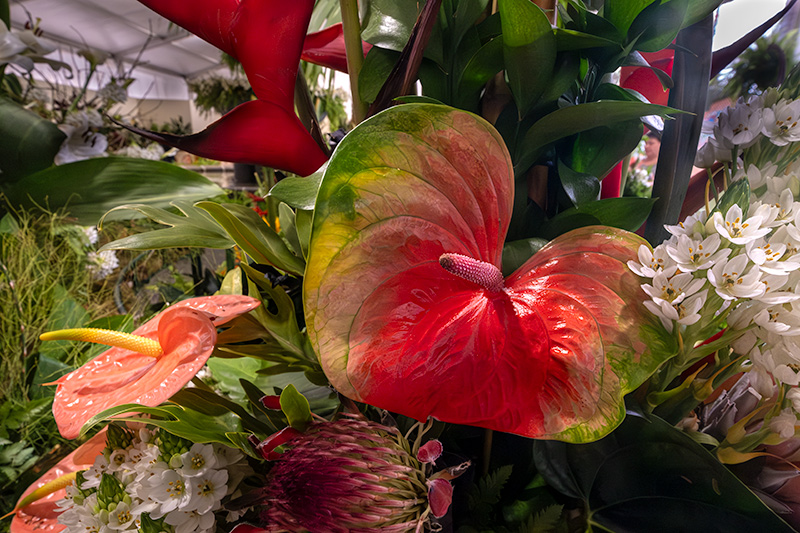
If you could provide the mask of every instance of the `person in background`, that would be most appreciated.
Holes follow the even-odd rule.
[[[638,150],[632,159],[629,168],[625,185],[624,196],[636,196],[649,197],[652,187],[661,144],[660,133],[655,131],[649,131],[644,138],[644,145],[643,150]]]

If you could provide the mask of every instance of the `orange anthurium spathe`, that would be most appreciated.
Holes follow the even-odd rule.
[[[72,480],[72,474],[90,467],[94,462],[97,456],[101,454],[106,446],[107,433],[104,429],[74,451],[61,460],[34,483],[23,493],[17,506],[17,511],[11,523],[10,528],[11,533],[56,533],[66,528],[57,522],[59,511],[57,507],[57,502],[66,496],[65,486],[70,483],[64,482],[59,484],[59,480]],[[36,491],[43,491],[47,493],[39,496]]]
[[[115,346],[55,382],[58,386],[53,405],[53,412],[61,435],[70,439],[77,437],[83,424],[93,416],[111,407],[128,403],[136,403],[147,406],[156,406],[169,398],[191,380],[204,365],[212,353],[216,340],[218,326],[257,307],[260,302],[252,297],[227,295],[195,298],[179,302],[156,316],[132,333],[127,344],[96,337],[120,336],[115,332],[96,333],[99,330],[65,330],[65,335],[45,334],[43,340],[71,339],[76,340],[92,340]]]

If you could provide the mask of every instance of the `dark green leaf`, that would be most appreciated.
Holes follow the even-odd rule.
[[[456,98],[457,102],[463,106],[477,100],[486,83],[498,72],[503,69],[503,40],[501,35],[490,40],[485,44],[470,58],[460,76]]]
[[[549,241],[535,237],[529,239],[522,239],[505,243],[502,256],[502,270],[504,277],[509,276],[521,266]]]
[[[273,197],[295,209],[301,209],[308,210],[313,209],[317,193],[324,171],[327,166],[327,163],[316,172],[307,177],[288,177],[283,179],[270,189],[268,196]]]
[[[598,47],[613,47],[620,50],[621,46],[618,42],[596,35],[573,30],[557,28],[555,33],[558,51],[579,50]]]
[[[400,52],[380,47],[381,46],[373,46],[367,54],[358,78],[360,97],[366,102],[372,103],[376,98],[400,57]]]
[[[660,0],[605,0],[603,10],[603,17],[616,27],[622,34],[626,34],[632,23],[643,10],[649,5]]]
[[[184,388],[170,398],[171,401],[184,407],[192,409],[211,416],[221,416],[230,412],[240,418],[243,429],[253,432],[269,435],[274,429],[260,421],[236,403],[210,390],[206,390],[196,387]]]
[[[296,214],[295,221],[299,240],[304,258],[307,258],[311,232],[311,227],[313,215],[313,210],[307,210],[297,209]]]
[[[619,122],[628,121],[649,115],[666,115],[670,113],[681,113],[677,109],[651,104],[607,100],[586,103],[567,107],[554,111],[533,124],[518,147],[515,164],[515,169],[518,173],[527,169],[533,164],[541,153],[543,148],[554,141],[598,126],[605,126]]]
[[[550,77],[555,64],[556,52],[556,40],[549,20],[541,8],[528,0],[499,0],[498,5],[503,33],[504,63],[511,91],[519,110],[520,117],[524,117],[534,106],[550,82]]]
[[[51,166],[66,136],[51,122],[0,96],[0,169],[2,173],[0,184],[5,188],[9,187],[15,180]]]
[[[577,171],[569,167],[560,160],[558,162],[558,174],[564,190],[569,198],[575,206],[580,206],[598,200],[600,193],[600,182],[598,176]]]
[[[298,392],[294,385],[290,384],[281,392],[280,401],[281,409],[286,416],[290,426],[299,431],[304,431],[312,421],[312,419],[309,402],[303,395]]]
[[[599,179],[603,179],[615,165],[634,150],[641,140],[643,133],[643,126],[640,120],[621,122],[591,129],[578,134],[572,147],[572,157],[570,166],[574,171],[595,176]]]
[[[8,29],[11,25],[10,22],[10,9],[8,0],[0,0],[0,20],[5,24]]]
[[[703,19],[719,7],[723,0],[692,0],[689,4],[683,24],[683,27],[687,27],[696,23]]]
[[[400,52],[404,48],[410,37],[412,29],[425,2],[399,2],[395,0],[370,0],[366,5],[365,13],[362,19],[362,38],[372,45]],[[426,55],[440,64],[443,62],[442,56],[441,37],[436,35],[430,49],[426,51]]]
[[[623,197],[621,198],[611,198],[600,200],[577,207],[571,208],[560,213],[546,224],[543,233],[546,238],[553,238],[568,230],[583,226],[599,224],[624,229],[630,231],[636,231],[645,221],[656,200],[651,198]]]
[[[738,205],[741,209],[743,214],[748,213],[750,201],[750,191],[749,180],[745,178],[733,182],[724,193],[720,199],[719,203],[712,209],[712,213],[719,212],[724,216],[733,205]]]
[[[664,0],[654,2],[648,6],[638,15],[629,28],[628,37],[630,41],[636,40],[635,49],[645,52],[654,52],[664,49],[672,43],[683,25],[690,0]]]
[[[438,105],[446,105],[441,101],[431,97],[422,95],[405,95],[396,97],[393,101],[400,104],[419,103],[424,103]]]
[[[63,207],[82,224],[93,225],[108,211],[122,204],[140,203],[153,207],[165,208],[177,200],[195,201],[223,194],[223,190],[203,176],[169,163],[131,158],[109,157],[86,160],[50,168],[25,177],[16,183],[8,192],[12,204],[31,205],[35,203],[48,206],[51,210]],[[120,212],[114,211],[107,219],[123,218]]]
[[[578,446],[549,441],[536,441],[534,448],[537,469],[555,489],[569,496],[583,499],[587,506],[589,524],[592,529],[614,531],[679,531],[689,533],[705,533],[709,531],[768,531],[778,533],[794,531],[768,508],[713,455],[675,427],[652,415],[646,416],[629,411],[627,418],[615,432],[597,442]]]

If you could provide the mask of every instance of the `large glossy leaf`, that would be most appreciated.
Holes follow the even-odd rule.
[[[655,416],[632,413],[614,433],[597,442],[581,446],[552,442],[536,442],[534,448],[537,468],[552,487],[566,495],[585,500],[590,530],[595,531],[679,531],[688,533],[768,531],[778,533],[789,533],[793,530],[768,508],[709,452],[681,431]]]
[[[196,201],[223,194],[223,190],[203,176],[169,163],[139,159],[115,157],[86,160],[50,168],[25,177],[19,181],[8,192],[9,199],[14,204],[31,205],[35,203],[47,206],[51,209],[66,208],[69,214],[84,224],[93,225],[108,211],[122,204],[142,203],[152,207],[168,208],[171,202],[178,200]],[[124,218],[122,212],[113,212],[107,219]]]
[[[549,84],[556,58],[556,39],[549,20],[540,7],[528,0],[499,0],[498,7],[501,17],[503,36],[504,60],[510,89],[519,110],[520,117],[524,117],[533,107]]]
[[[643,306],[644,295],[635,276],[625,266],[644,242],[634,234],[609,228],[584,228],[551,242],[503,282],[499,271],[513,196],[513,175],[510,158],[499,134],[478,116],[443,106],[414,104],[394,107],[357,126],[339,145],[323,178],[317,198],[303,292],[308,335],[332,384],[346,396],[421,420],[431,416],[444,421],[485,427],[532,437],[582,441],[594,440],[612,430],[623,418],[622,396],[645,380],[673,351],[671,340],[658,338],[659,327]],[[451,252],[472,258],[476,277],[453,275],[458,260],[440,257]],[[501,277],[491,283],[476,274]]]
[[[46,168],[51,165],[66,135],[60,131],[56,125],[4,98],[0,98],[0,170],[3,174],[0,178],[0,184],[3,188],[8,187],[11,181],[26,175]]]

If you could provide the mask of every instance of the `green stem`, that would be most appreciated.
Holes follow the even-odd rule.
[[[85,94],[88,88],[89,83],[96,71],[97,66],[91,62],[89,73],[80,91],[76,96],[71,103],[69,107],[62,115],[62,120],[65,119],[68,114],[74,111],[77,107],[79,102]]]
[[[358,84],[359,74],[364,61],[364,57],[361,36],[361,30],[358,12],[358,0],[340,0],[340,4],[343,30],[353,106],[352,118],[353,124],[359,124],[367,115],[367,105],[361,100]]]

